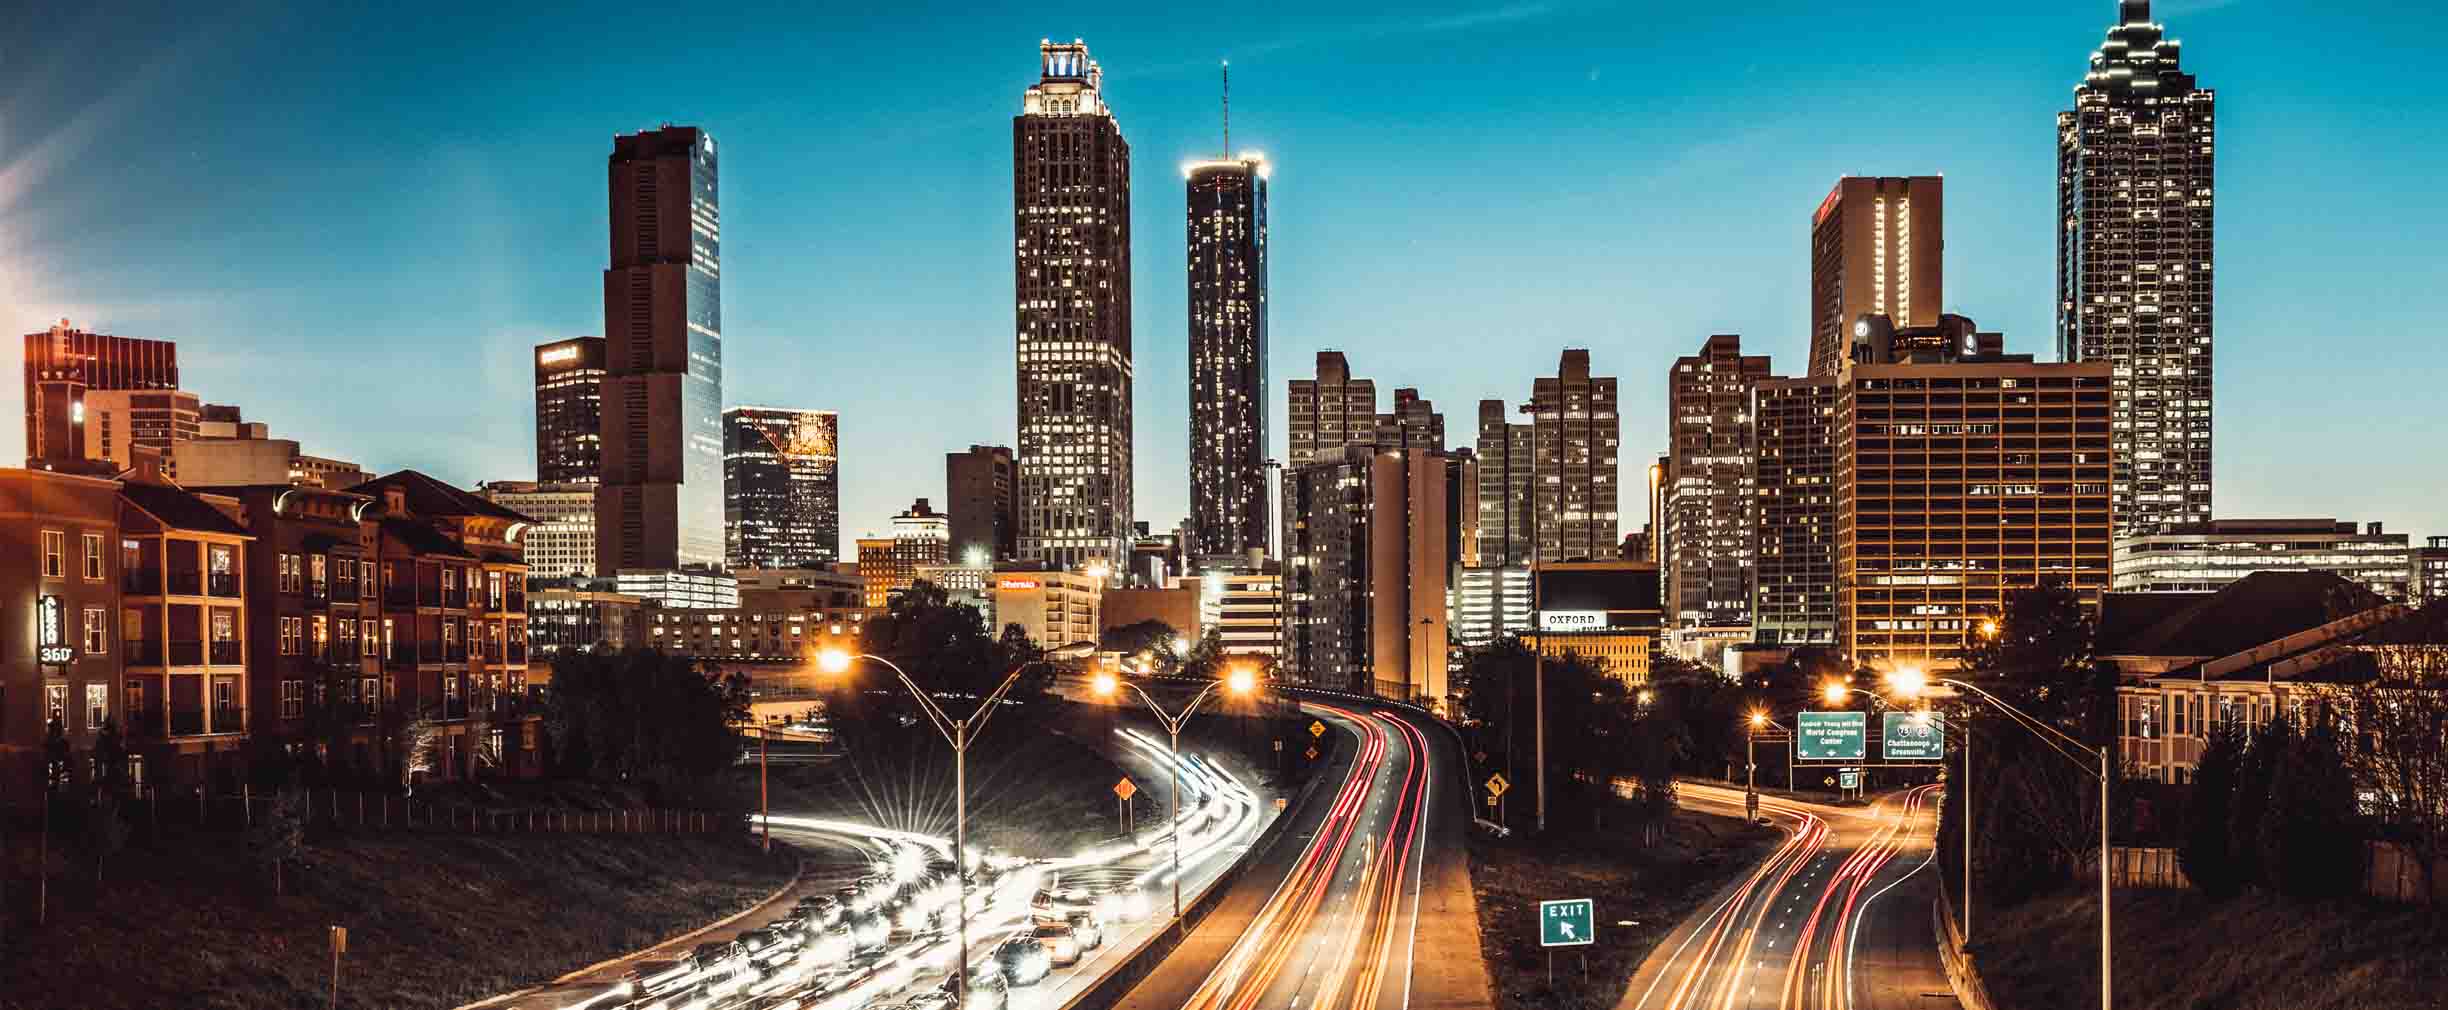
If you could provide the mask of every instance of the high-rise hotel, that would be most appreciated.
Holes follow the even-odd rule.
[[[1903,326],[1933,326],[1943,309],[1943,179],[1927,177],[1841,177],[1813,214],[1811,244],[1811,341],[1807,375],[1831,376],[1841,368],[1851,336],[1847,327],[1864,314],[1885,315]]]
[[[1059,569],[1076,568],[1094,559],[1117,563],[1127,557],[1134,514],[1132,487],[1132,366],[1129,145],[1101,93],[1102,73],[1084,43],[1041,43],[1041,79],[1024,93],[1023,110],[1013,121],[1018,453],[1019,555]]]
[[[2092,57],[2071,109],[2058,115],[2059,153],[2057,333],[2061,360],[2108,363],[2113,371],[2116,521],[2121,535],[2145,534],[2172,525],[2206,522],[2212,511],[2214,93],[2179,68],[2180,45],[2150,20],[2149,0],[2120,0],[2118,22]]]
[[[1261,155],[1247,154],[1187,165],[1188,333],[1190,397],[1190,528],[1193,554],[1206,556],[1236,555],[1267,546],[1268,506],[1266,473],[1267,241],[1267,167]]]
[[[602,386],[601,487],[597,504],[598,572],[609,574],[625,569],[669,570],[720,566],[724,561],[719,191],[715,140],[698,128],[669,126],[616,138],[609,162],[610,262],[604,273],[604,380]]]

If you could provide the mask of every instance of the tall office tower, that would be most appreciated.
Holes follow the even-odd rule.
[[[1680,644],[1720,638],[1748,638],[1754,570],[1756,504],[1751,469],[1757,442],[1752,414],[1755,385],[1770,374],[1769,357],[1742,355],[1739,336],[1722,334],[1709,337],[1696,355],[1677,358],[1670,372],[1668,426],[1672,446],[1665,460],[1663,503],[1667,556],[1663,559],[1670,630]]]
[[[1339,458],[1341,448],[1352,444],[1373,444],[1378,418],[1374,380],[1352,377],[1346,357],[1339,351],[1321,351],[1317,353],[1314,379],[1290,379],[1287,419],[1288,443],[1288,467],[1297,467],[1324,458]]]
[[[1895,329],[1882,317],[1866,317],[1839,385],[1834,421],[1837,644],[1855,663],[1882,671],[1904,666],[1951,667],[1972,624],[2000,613],[2017,590],[2059,584],[2091,603],[2110,585],[2111,365],[2100,363],[2036,364],[2029,355],[2004,355],[2002,336],[1978,332],[1969,319],[1948,315],[1936,327]]]
[[[1838,396],[1836,375],[1799,378],[1768,378],[1756,384],[1755,417],[1757,445],[1755,472],[1758,530],[1754,615],[1755,641],[1770,646],[1827,645],[1835,642],[1835,568],[1834,449],[1830,431]]]
[[[1096,558],[1118,564],[1128,553],[1133,516],[1132,365],[1129,146],[1100,92],[1101,71],[1084,44],[1041,42],[1041,80],[1025,92],[1022,113],[1013,120],[1020,555],[1061,571]]]
[[[598,572],[718,566],[724,561],[719,192],[715,140],[695,127],[668,127],[616,138],[609,161],[610,263],[604,274],[606,376],[602,385],[601,490],[598,501]]]
[[[536,521],[521,538],[530,581],[536,583],[554,580],[591,578],[596,575],[595,524],[596,485],[591,483],[550,484],[521,481],[496,481],[480,485],[474,492],[478,497]]]
[[[1371,444],[1381,449],[1422,449],[1441,451],[1445,448],[1444,416],[1435,410],[1432,402],[1420,396],[1416,388],[1400,388],[1394,391],[1393,412],[1376,415],[1373,435],[1365,439],[1356,438],[1352,444]]]
[[[1236,555],[1268,545],[1267,445],[1264,402],[1267,349],[1267,167],[1261,155],[1246,154],[1187,166],[1187,210],[1191,525],[1194,553],[1206,556]]]
[[[605,340],[599,337],[582,337],[542,344],[535,347],[536,465],[538,482],[549,484],[597,484],[601,477],[602,415],[602,386],[605,375]]]
[[[2061,361],[2107,362],[2113,365],[2116,521],[2120,535],[2146,534],[2169,525],[2208,522],[2212,512],[2214,94],[2179,69],[2179,44],[2150,21],[2148,0],[2121,0],[2119,24],[2111,28],[2075,93],[2074,109],[2059,114],[2058,344]]]
[[[1015,496],[1014,463],[1010,447],[971,445],[965,452],[946,453],[946,485],[951,558],[954,563],[978,566],[1016,557],[1018,521]]]
[[[838,415],[833,411],[738,406],[723,412],[724,446],[724,518],[726,566],[733,568],[815,568],[828,566],[839,558]]]
[[[1562,353],[1557,376],[1536,378],[1533,391],[1535,449],[1539,476],[1533,486],[1537,494],[1535,523],[1540,561],[1601,560],[1613,557],[1619,549],[1619,450],[1621,423],[1617,408],[1618,379],[1591,376],[1588,350],[1568,349]]]
[[[66,318],[46,331],[25,335],[23,364],[28,467],[36,468],[77,467],[89,456],[84,441],[84,397],[88,390],[162,391],[179,389],[175,342],[96,334],[76,329]]]
[[[1475,567],[1493,568],[1526,564],[1531,556],[1533,449],[1534,425],[1510,422],[1506,400],[1486,399],[1478,403],[1478,433],[1475,445],[1479,471],[1478,512],[1480,551],[1470,562]]]
[[[1468,456],[1418,449],[1386,451],[1351,445],[1285,473],[1285,620],[1284,671],[1317,686],[1441,706],[1448,693],[1448,605],[1466,532],[1456,493],[1474,477]]]
[[[1808,376],[1828,376],[1840,371],[1852,321],[1865,314],[1887,315],[1903,326],[1932,326],[1943,309],[1943,180],[1938,177],[1847,177],[1840,178],[1813,215],[1811,262],[1811,338]]]

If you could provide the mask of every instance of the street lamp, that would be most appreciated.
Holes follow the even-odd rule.
[[[1772,721],[1765,712],[1755,710],[1748,713],[1746,735],[1746,816],[1753,819],[1758,816],[1758,793],[1756,783],[1756,762],[1755,745],[1763,729],[1774,727],[1777,733],[1772,739],[1786,742],[1788,754],[1788,770],[1787,787],[1789,791],[1794,789],[1794,754],[1795,740],[1782,724]]]
[[[819,654],[820,669],[837,674],[847,671],[855,659],[871,660],[890,669],[917,700],[929,720],[951,745],[956,759],[956,828],[954,851],[959,954],[954,973],[955,995],[965,1002],[969,968],[967,926],[970,913],[966,900],[967,860],[965,850],[966,805],[965,772],[966,749],[975,732],[979,732],[1024,671],[1054,659],[1077,658],[1093,654],[1097,646],[1091,642],[1079,642],[1048,651],[1043,658],[1023,662],[1013,668],[968,718],[952,719],[898,665],[884,657],[829,648]]]
[[[2101,938],[2099,951],[2101,978],[2100,1008],[2113,1010],[2112,912],[2110,826],[2110,787],[2113,781],[2107,745],[2090,748],[2070,735],[2014,707],[1988,691],[1970,683],[1948,678],[1931,678],[1918,668],[1900,668],[1888,675],[1890,687],[1907,698],[1923,693],[1931,683],[1951,686],[1987,701],[2061,755],[2079,767],[2086,765],[2085,757],[2095,758],[2096,766],[2085,769],[2100,783],[2100,829],[2099,850]],[[1969,732],[1965,733],[1965,799],[1963,810],[1965,838],[1964,888],[1965,934],[1968,942],[1972,883],[1969,791]],[[2093,751],[2083,757],[2075,756],[2083,751]]]
[[[1175,925],[1179,927],[1181,916],[1180,869],[1181,825],[1179,817],[1180,783],[1178,752],[1178,737],[1182,728],[1204,702],[1221,686],[1238,696],[1246,696],[1256,689],[1255,673],[1246,665],[1235,664],[1224,679],[1211,681],[1177,714],[1169,714],[1137,684],[1120,680],[1110,674],[1099,674],[1092,682],[1093,690],[1100,696],[1114,696],[1119,688],[1126,687],[1138,695],[1168,732],[1170,765],[1172,781],[1172,885]]]

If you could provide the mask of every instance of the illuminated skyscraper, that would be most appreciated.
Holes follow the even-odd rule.
[[[536,407],[536,458],[537,482],[548,484],[595,484],[600,481],[602,433],[601,389],[604,377],[605,341],[598,337],[581,337],[537,345],[534,372]]]
[[[1041,43],[1041,80],[1025,91],[1022,113],[1013,120],[1016,329],[1020,556],[1060,569],[1076,568],[1093,559],[1116,563],[1127,557],[1133,520],[1131,287],[1129,146],[1101,93],[1101,71],[1082,42],[1060,43]]]
[[[1831,376],[1838,372],[1851,337],[1846,329],[1855,318],[1867,314],[1889,315],[1900,326],[1933,326],[1943,310],[1943,179],[1927,177],[1841,177],[1813,215],[1811,262],[1811,339],[1808,376]]]
[[[832,411],[740,406],[724,412],[724,516],[727,566],[737,568],[813,568],[832,564],[839,556],[838,416]]]
[[[1663,476],[1663,563],[1669,628],[1681,642],[1722,638],[1746,640],[1750,637],[1757,513],[1753,484],[1753,459],[1757,446],[1753,399],[1756,385],[1769,376],[1769,357],[1743,355],[1739,335],[1714,335],[1694,355],[1677,359],[1669,376],[1669,451]]]
[[[715,141],[695,127],[668,127],[617,138],[609,161],[610,264],[604,273],[605,369],[602,404],[601,487],[598,502],[598,572],[716,566],[724,562],[719,193]]]
[[[1206,556],[1237,554],[1267,545],[1268,510],[1264,397],[1267,349],[1267,167],[1259,155],[1247,154],[1227,160],[1195,163],[1186,167],[1188,198],[1187,228],[1189,313],[1191,551]]]
[[[2214,94],[2179,69],[2180,44],[2150,21],[2149,0],[2120,0],[2118,22],[2092,57],[2071,109],[2059,114],[2058,342],[2061,360],[2112,364],[2115,505],[2119,535],[2145,534],[2171,525],[2207,522],[2212,512]]]

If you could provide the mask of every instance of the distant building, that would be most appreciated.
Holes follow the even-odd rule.
[[[1167,588],[1106,588],[1101,595],[1100,631],[1124,627],[1150,620],[1161,621],[1185,641],[1195,643],[1203,635],[1202,594],[1199,582],[1184,579]]]
[[[1538,468],[1533,458],[1535,430],[1532,424],[1511,422],[1505,400],[1487,399],[1479,401],[1475,454],[1479,463],[1478,509],[1479,551],[1468,563],[1487,568],[1527,565],[1532,555],[1533,503],[1533,477]]]
[[[1198,577],[1202,637],[1208,628],[1216,631],[1224,653],[1231,656],[1257,656],[1272,660],[1281,655],[1285,614],[1279,565],[1267,563],[1235,569],[1212,569]]]
[[[637,569],[618,572],[614,575],[616,591],[624,595],[635,596],[667,609],[728,608],[737,606],[739,598],[738,581],[730,572],[711,569]]]
[[[1466,519],[1460,514],[1461,488],[1477,479],[1470,457],[1416,449],[1379,451],[1357,446],[1344,448],[1338,456],[1288,470],[1285,479],[1285,640],[1281,672],[1315,686],[1442,706],[1448,701],[1448,595],[1458,571]]]
[[[601,480],[602,438],[602,385],[606,375],[606,344],[602,337],[587,336],[541,344],[535,348],[534,376],[537,482],[547,484],[596,484]]]
[[[1482,646],[1501,638],[1526,632],[1532,628],[1533,614],[1529,567],[1525,564],[1500,567],[1466,567],[1459,574],[1451,622],[1457,641],[1468,648]]]
[[[1669,453],[1664,459],[1661,549],[1670,632],[1678,640],[1749,640],[1758,530],[1753,465],[1758,446],[1753,411],[1756,386],[1770,374],[1769,357],[1743,355],[1739,335],[1710,336],[1696,354],[1677,359],[1670,368],[1668,387]]]
[[[1067,571],[1013,569],[996,572],[994,587],[994,627],[1019,625],[1038,648],[1053,649],[1083,642],[1096,642],[1100,637],[1103,579]]]
[[[1260,155],[1245,154],[1220,160],[1196,162],[1185,167],[1187,195],[1188,359],[1190,366],[1190,553],[1200,556],[1236,555],[1268,546],[1270,517],[1266,460],[1267,266],[1267,166]]]
[[[648,605],[645,599],[610,590],[611,580],[571,580],[561,585],[535,585],[528,595],[530,648],[538,662],[549,662],[554,655],[566,651],[582,652],[601,646],[616,650],[645,645],[642,617]]]
[[[724,448],[723,463],[726,565],[735,568],[803,568],[832,563],[839,558],[839,526],[838,417],[834,411],[749,406],[723,411]]]
[[[2412,584],[2419,603],[2426,604],[2448,600],[2448,536],[2433,536],[2428,538],[2427,544],[2416,551]]]
[[[1342,448],[1357,444],[1374,445],[1378,423],[1374,380],[1352,377],[1346,357],[1339,351],[1321,351],[1317,354],[1314,378],[1289,380],[1287,423],[1290,467],[1297,467],[1322,459],[1339,459]]]
[[[657,609],[645,614],[645,636],[647,643],[668,653],[709,661],[808,668],[819,651],[836,644],[855,649],[862,623],[871,613],[861,605],[863,590],[843,582],[825,582],[783,587],[742,590],[734,607],[699,609]]]
[[[97,334],[77,329],[65,318],[47,331],[25,335],[23,362],[28,466],[50,469],[86,467],[86,460],[115,458],[107,451],[97,456],[86,444],[86,396],[93,391],[144,391],[158,393],[180,389],[175,342]]]
[[[1524,636],[1528,644],[1550,658],[1572,653],[1594,663],[1606,674],[1633,687],[1649,682],[1653,659],[1661,653],[1663,626],[1659,569],[1650,562],[1609,560],[1543,563],[1538,571],[1540,604],[1534,629]]]
[[[1755,396],[1756,462],[1753,473],[1758,531],[1754,605],[1754,637],[1759,644],[1774,647],[1834,644],[1836,632],[1835,507],[1836,455],[1831,430],[1840,396],[1837,375],[1765,379],[1757,383]]]
[[[1905,326],[1933,326],[1943,309],[1944,187],[1942,177],[1847,177],[1839,180],[1813,214],[1811,245],[1811,333],[1807,377],[1830,377],[1840,370],[1850,344],[1849,325],[1860,315],[1887,315]]]
[[[514,481],[498,481],[480,485],[474,493],[485,500],[532,518],[537,524],[525,531],[523,539],[529,577],[538,581],[595,577],[595,513],[596,485],[578,483],[554,484]]]
[[[1017,551],[1018,517],[1013,455],[1007,446],[972,445],[964,452],[946,453],[946,510],[949,517],[951,558],[962,564],[987,566],[1016,557]]]
[[[199,437],[174,445],[165,457],[165,470],[174,470],[177,481],[192,486],[229,486],[285,483],[304,487],[345,488],[365,482],[373,476],[354,462],[304,454],[297,440],[265,438],[258,434],[251,437]]]
[[[1443,451],[1445,447],[1445,424],[1443,415],[1435,410],[1432,402],[1420,396],[1416,388],[1400,388],[1394,391],[1393,411],[1376,416],[1372,436],[1367,440],[1351,444],[1366,444],[1381,449],[1423,449],[1431,451]]]
[[[197,437],[202,423],[204,405],[196,394],[181,390],[155,391],[131,390],[87,390],[81,398],[84,458],[95,472],[120,472],[135,466],[139,446],[159,454],[163,474],[177,480],[175,448]]]
[[[2215,590],[2256,571],[2328,571],[2360,583],[2391,602],[2411,600],[2415,553],[2407,533],[2388,534],[2377,521],[2361,529],[2349,521],[2306,519],[2229,519],[2169,526],[2155,533],[2117,538],[2114,549],[2112,589],[2118,592],[2178,592]]]
[[[1012,120],[1019,503],[1019,557],[1057,569],[1076,569],[1092,561],[1117,562],[1125,553],[1133,506],[1133,373],[1130,149],[1116,117],[1102,99],[1102,72],[1084,42],[1040,44],[1041,78],[1025,91],[1021,113]]]
[[[1534,527],[1539,543],[1535,557],[1541,561],[1607,559],[1615,553],[1619,534],[1618,485],[1621,422],[1617,411],[1618,379],[1592,375],[1588,350],[1568,349],[1562,353],[1557,374],[1535,379],[1532,404],[1537,478],[1532,485],[1536,497]]]

